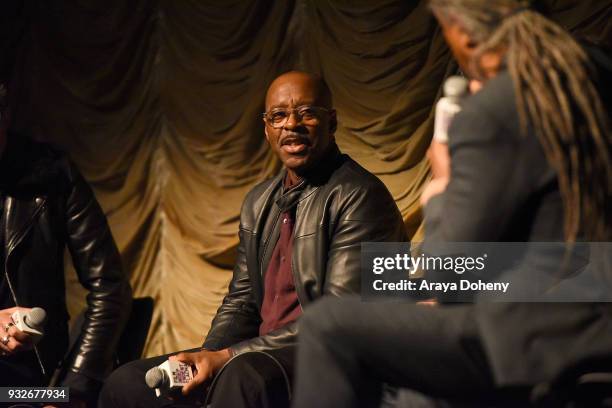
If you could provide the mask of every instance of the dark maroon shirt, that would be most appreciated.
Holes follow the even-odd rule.
[[[280,221],[280,234],[264,276],[264,294],[261,311],[262,322],[259,329],[259,334],[264,335],[274,330],[282,327],[294,321],[301,315],[302,311],[295,288],[292,270],[292,258],[293,234],[295,219],[295,206],[293,208],[281,214]],[[286,179],[285,184],[289,183]]]

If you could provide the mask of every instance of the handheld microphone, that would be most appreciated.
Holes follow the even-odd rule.
[[[193,379],[193,368],[188,364],[174,360],[167,360],[158,366],[152,368],[145,373],[145,382],[150,388],[155,389],[156,396],[160,396],[174,390],[181,388]]]
[[[433,140],[443,143],[448,143],[448,130],[453,118],[461,109],[460,105],[462,98],[468,95],[468,80],[460,76],[451,76],[444,82],[443,89],[444,96],[437,102],[435,110],[434,129]]]
[[[20,310],[14,312],[11,316],[15,326],[21,331],[31,336],[34,343],[36,343],[43,337],[43,327],[46,320],[46,314],[45,310],[39,307],[34,307],[28,312],[24,312]]]

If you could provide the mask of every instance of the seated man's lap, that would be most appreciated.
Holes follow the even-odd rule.
[[[12,356],[0,358],[0,383],[3,386],[40,386],[44,385],[49,381],[41,373],[36,357],[31,352],[24,355],[19,354]]]
[[[145,381],[146,372],[150,369],[166,361],[168,357],[176,353],[133,361],[125,364],[115,370],[106,380],[100,394],[98,405],[100,408],[119,407],[164,407],[172,405],[173,402],[165,398],[158,398],[153,389],[149,388]],[[200,349],[185,350],[189,352]]]
[[[265,406],[269,400],[271,406],[286,406],[291,394],[290,386],[292,377],[294,358],[294,347],[266,352],[249,352],[241,354],[233,358],[225,364],[211,384],[210,393],[206,400],[213,405],[224,406],[228,404],[239,406],[239,402],[235,398],[243,399],[248,398],[260,400]],[[201,406],[201,404],[186,401],[174,402],[165,398],[156,396],[154,390],[148,387],[145,381],[146,371],[162,363],[170,356],[177,353],[164,355],[130,362],[118,368],[108,377],[100,394],[99,403],[99,408],[120,407],[158,407]],[[192,352],[200,349],[191,349],[184,352]]]

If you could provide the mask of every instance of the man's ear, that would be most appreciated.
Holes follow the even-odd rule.
[[[489,51],[481,55],[478,62],[480,69],[486,78],[491,78],[495,76],[499,72],[500,68],[503,64],[503,55],[501,52]]]
[[[331,135],[335,134],[335,133],[337,129],[337,114],[335,109],[331,109],[333,110],[330,110],[329,127],[329,131]]]

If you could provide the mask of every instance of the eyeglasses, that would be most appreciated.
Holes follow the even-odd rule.
[[[297,122],[301,122],[305,125],[314,125],[318,124],[322,114],[331,112],[331,110],[322,107],[305,105],[294,108],[276,108],[262,114],[267,124],[276,129],[284,127],[292,113],[295,113]]]

